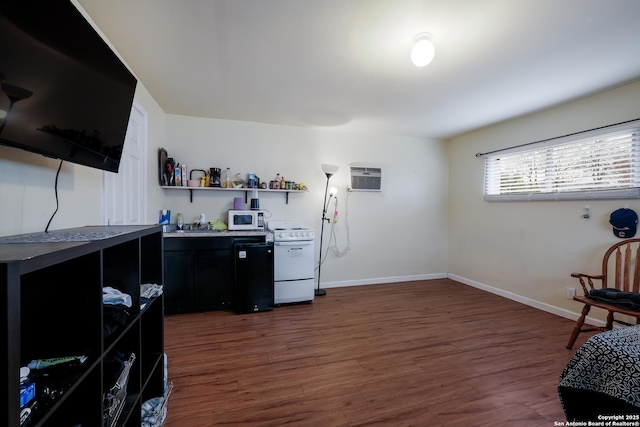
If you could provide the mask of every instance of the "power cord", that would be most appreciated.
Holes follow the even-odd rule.
[[[333,219],[331,222],[331,228],[329,240],[327,247],[324,253],[321,257],[320,266],[324,263],[329,252],[330,251],[335,255],[339,257],[346,255],[350,250],[350,236],[348,224],[348,209],[345,204],[345,213],[344,220],[347,233],[347,245],[344,250],[340,250],[337,245],[337,238],[335,230],[335,226],[338,221],[338,202],[337,197],[333,196],[335,200],[334,201],[334,210]],[[314,269],[318,271],[318,266]]]
[[[58,181],[61,168],[63,161],[61,159],[56,175],[54,187],[56,203],[56,208],[49,220],[44,231],[48,234],[48,229],[53,219],[57,212],[59,207],[58,190]]]
[[[338,221],[338,200],[336,196],[334,204],[335,203],[334,216],[331,229],[331,233],[332,237],[330,238],[329,247],[334,255],[338,257],[341,257],[347,254],[350,250],[350,235],[348,223],[348,198],[345,207],[345,211],[344,220],[347,238],[347,244],[344,250],[340,250],[337,245],[337,237],[335,231],[335,226]],[[331,245],[331,241],[333,241],[333,245]]]

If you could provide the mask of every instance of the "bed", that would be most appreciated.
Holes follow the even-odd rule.
[[[640,417],[640,325],[603,332],[593,336],[581,346],[568,363],[561,374],[558,388],[559,398],[568,421],[603,421],[608,416],[620,416],[618,420],[638,422]]]

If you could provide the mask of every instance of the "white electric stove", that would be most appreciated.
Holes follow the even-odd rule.
[[[301,220],[270,220],[266,225],[272,236],[274,244],[274,301],[276,305],[305,302],[312,302],[314,298],[314,243],[315,233],[313,229],[305,228]]]

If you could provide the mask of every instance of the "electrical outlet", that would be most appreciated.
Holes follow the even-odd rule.
[[[566,298],[569,299],[573,299],[573,298],[576,294],[576,289],[571,287],[567,287],[566,290]]]

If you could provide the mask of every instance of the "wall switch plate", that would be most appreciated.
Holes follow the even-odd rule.
[[[569,299],[573,299],[573,298],[576,294],[576,289],[571,287],[567,287],[566,290],[566,298]]]

